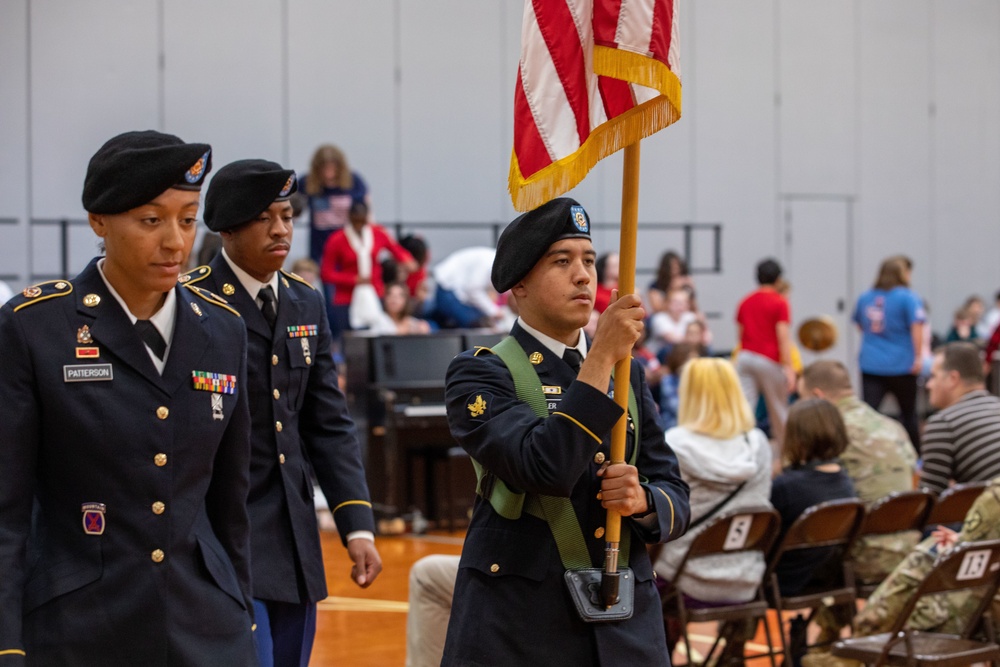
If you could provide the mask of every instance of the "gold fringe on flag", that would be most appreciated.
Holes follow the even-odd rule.
[[[514,207],[518,211],[531,210],[570,190],[582,181],[598,161],[637,141],[647,137],[677,121],[681,115],[681,84],[676,75],[662,62],[640,54],[608,47],[595,46],[593,61],[596,74],[623,80],[658,90],[661,95],[607,121],[593,130],[588,138],[575,152],[552,163],[526,179],[521,172],[516,155],[512,150],[509,178],[509,189]]]

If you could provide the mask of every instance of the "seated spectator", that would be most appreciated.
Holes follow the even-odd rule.
[[[656,277],[649,287],[647,293],[647,301],[651,312],[659,312],[666,308],[667,295],[673,289],[677,289],[687,286],[693,287],[693,283],[686,263],[679,254],[672,250],[668,250],[661,257]]]
[[[603,313],[610,303],[612,291],[618,287],[619,275],[619,254],[613,252],[601,255],[596,261],[595,267],[597,275],[597,281],[594,309],[598,313]]]
[[[928,538],[918,544],[869,597],[861,611],[855,615],[853,637],[869,636],[889,631],[906,603],[931,570],[938,556],[958,544],[988,540],[1000,539],[1000,479],[994,479],[977,499],[967,514],[961,531],[957,533],[940,525]],[[926,596],[919,601],[907,624],[907,628],[920,631],[956,634],[962,630],[962,625],[981,599],[963,592]],[[861,663],[833,656],[828,652],[816,652],[802,657],[803,667],[860,667]],[[1000,611],[1000,605],[995,598],[992,606],[994,619]]]
[[[683,537],[665,544],[654,565],[654,570],[695,604],[710,605],[749,601],[754,597],[765,568],[763,557],[755,552],[701,558],[689,563],[681,580],[673,581],[677,568],[695,536],[705,529],[713,516],[739,508],[767,506],[771,487],[771,448],[765,436],[757,429],[733,367],[728,361],[715,358],[697,358],[687,363],[681,373],[678,426],[665,432],[666,441],[677,455],[683,479],[690,486],[691,524]],[[734,624],[726,629],[727,644],[717,664],[724,665],[731,660],[742,660],[744,642],[752,637],[755,624],[738,627]],[[668,628],[668,645],[672,648],[679,635],[680,627]]]
[[[664,310],[653,313],[649,321],[650,336],[657,349],[662,351],[662,355],[668,354],[673,345],[682,342],[685,338],[689,324],[698,320],[698,316],[691,308],[690,293],[684,289],[675,289],[670,292],[667,297]]]
[[[946,335],[945,342],[974,342],[979,338],[973,313],[968,307],[964,306],[956,311],[953,318],[953,322],[951,327]]]
[[[495,252],[494,248],[482,247],[471,247],[456,251],[437,264],[432,271],[436,286],[433,311],[425,315],[436,322],[443,328],[493,327],[503,314],[497,302],[498,297],[490,278]]]
[[[677,343],[666,357],[665,362],[661,367],[663,369],[658,400],[660,411],[661,423],[666,431],[677,425],[679,404],[681,371],[687,362],[700,356],[700,347],[689,343]]]
[[[430,323],[425,320],[412,316],[412,306],[407,287],[402,283],[389,284],[382,300],[385,315],[372,327],[372,331],[378,334],[392,335],[427,334],[431,332]]]
[[[405,279],[410,295],[422,303],[426,298],[426,282],[428,274],[427,268],[430,257],[430,253],[426,243],[421,237],[414,235],[408,235],[400,239],[400,245],[412,255],[417,265],[417,269],[407,273]]]
[[[980,333],[981,338],[989,340],[1000,325],[1000,290],[994,295],[994,305],[983,316],[976,330]]]
[[[406,645],[406,667],[439,667],[442,661],[456,578],[459,568],[460,556],[434,554],[420,558],[411,568],[409,578],[409,610],[407,616]]]
[[[705,323],[701,319],[697,319],[688,323],[682,342],[695,346],[698,350],[701,356],[708,356],[710,351],[710,345],[711,335]]]
[[[319,265],[309,257],[297,259],[291,266],[291,272],[294,273],[310,284],[318,290],[322,291],[322,284],[319,274]]]
[[[930,378],[927,383],[930,405],[939,410],[927,420],[923,437],[921,486],[939,494],[952,482],[986,481],[1000,476],[1000,399],[986,392],[983,363],[978,347],[971,343],[956,342],[947,344],[935,351]]]
[[[827,501],[855,497],[855,492],[851,480],[839,458],[848,446],[849,440],[844,422],[836,407],[821,398],[802,399],[791,406],[786,424],[784,450],[786,468],[772,481],[771,502],[781,516],[782,526],[779,543],[792,525],[808,508]],[[796,595],[808,589],[812,583],[826,580],[831,573],[827,564],[835,565],[839,575],[840,561],[834,548],[817,548],[793,552],[783,557],[776,571],[782,596]]]
[[[633,348],[632,356],[642,367],[646,377],[646,381],[654,400],[658,405],[660,400],[659,387],[665,372],[665,369],[656,356],[646,345],[648,338],[647,332],[644,328]],[[592,333],[596,332],[596,322],[592,331],[589,323],[584,329],[588,336],[594,337]]]
[[[381,266],[378,259],[383,250],[387,251],[399,262],[405,264],[408,270],[417,268],[411,255],[394,240],[383,227],[368,221],[368,207],[364,201],[358,200],[351,205],[348,225],[332,234],[326,242],[321,265],[321,277],[324,283],[334,286],[331,328],[334,339],[339,340],[343,333],[351,328],[348,316],[355,288],[360,285],[370,285],[380,299],[384,294],[384,285]]]
[[[869,507],[891,493],[912,490],[917,455],[905,430],[897,421],[879,413],[857,397],[852,387],[849,372],[840,361],[822,360],[806,366],[799,381],[799,392],[802,398],[818,398],[830,401],[839,411],[846,426],[849,442],[840,458],[859,498]],[[920,531],[905,531],[899,533],[862,538],[854,546],[852,553],[855,575],[860,583],[873,583],[883,580],[920,540]],[[849,604],[847,608],[823,609],[815,621],[824,630],[818,642],[825,643],[837,639],[842,627],[849,624],[855,610]]]

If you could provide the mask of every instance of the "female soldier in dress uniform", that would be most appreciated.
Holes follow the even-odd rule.
[[[239,316],[214,294],[176,282],[195,238],[200,187],[211,166],[211,148],[154,131],[124,133],[108,141],[90,160],[82,202],[107,254],[92,261],[76,278],[31,286],[0,309],[0,480],[0,665],[256,665],[252,637],[247,500],[250,424],[246,391],[246,332]]]

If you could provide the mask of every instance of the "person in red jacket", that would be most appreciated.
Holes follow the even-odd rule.
[[[340,339],[344,331],[351,330],[348,313],[356,286],[368,284],[374,288],[379,298],[383,297],[385,289],[382,277],[382,270],[377,258],[382,251],[386,250],[409,271],[415,271],[418,267],[411,254],[396,242],[383,227],[368,221],[368,206],[364,201],[356,200],[351,207],[349,215],[349,224],[329,237],[324,248],[321,266],[321,278],[324,283],[335,285],[335,292],[333,297],[331,326],[335,341]]]

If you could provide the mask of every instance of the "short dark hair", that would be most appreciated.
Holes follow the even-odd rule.
[[[362,199],[354,199],[351,204],[349,211],[349,218],[362,217],[367,218],[369,211],[367,203]]]
[[[955,371],[966,384],[980,384],[984,382],[985,378],[982,358],[979,347],[974,344],[967,342],[951,342],[939,347],[935,351],[935,355],[940,355],[942,359],[942,369],[946,371]]]
[[[761,285],[774,285],[782,275],[782,269],[779,263],[775,259],[768,258],[757,264],[756,270],[757,282]]]
[[[400,239],[399,244],[413,256],[415,261],[421,266],[426,262],[428,255],[428,248],[426,243],[421,236],[410,234]]]
[[[845,424],[839,410],[831,403],[822,399],[815,398],[800,400],[793,404],[789,410],[785,431],[784,450],[786,462],[794,468],[813,461],[823,461],[838,458],[847,447],[849,440]]]

